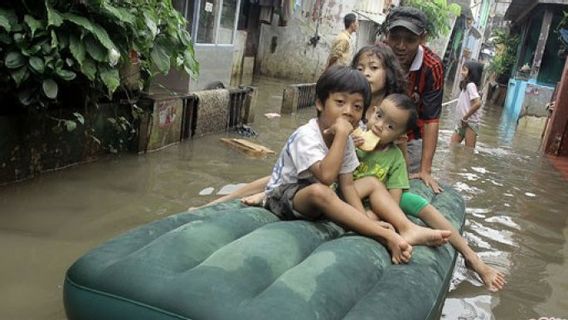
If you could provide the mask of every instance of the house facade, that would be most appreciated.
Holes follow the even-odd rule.
[[[505,102],[505,109],[512,119],[517,119],[524,114],[540,116],[546,116],[545,106],[551,99],[554,91],[561,78],[565,60],[559,56],[560,42],[555,30],[563,16],[563,11],[568,11],[568,0],[512,0],[504,19],[511,21],[511,32],[520,35],[520,40],[516,61],[508,83],[507,96]]]

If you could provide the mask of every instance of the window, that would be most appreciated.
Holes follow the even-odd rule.
[[[215,43],[215,37],[217,29],[217,21],[218,9],[220,0],[200,0],[200,5],[198,22],[197,33],[197,43]]]
[[[222,44],[231,44],[233,41],[233,31],[235,27],[235,17],[237,10],[237,0],[223,0],[222,5],[220,24],[219,33],[219,38],[217,43]]]
[[[190,31],[194,31],[193,39],[199,44],[232,44],[237,20],[237,12],[243,0],[189,0],[189,5],[188,10],[191,17],[191,12],[198,11],[193,14],[194,21],[190,21]],[[191,29],[192,25],[194,29]]]

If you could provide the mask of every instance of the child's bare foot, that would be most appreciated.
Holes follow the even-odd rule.
[[[262,193],[259,193],[241,198],[241,203],[250,206],[262,206],[264,199],[265,195],[264,192],[260,192]]]
[[[396,231],[392,224],[389,223],[385,221],[380,220],[378,221],[377,221],[379,225],[394,232],[396,232]]]
[[[408,230],[400,231],[400,235],[410,244],[415,245],[438,246],[446,244],[449,240],[450,234],[451,236],[451,231],[445,230],[432,229],[413,224],[411,226]]]
[[[502,289],[506,283],[504,274],[493,268],[485,263],[478,257],[477,257],[471,261],[465,259],[466,266],[474,270],[481,278],[485,286],[488,290],[492,292],[496,292]]]
[[[413,247],[409,244],[399,235],[395,232],[393,230],[387,238],[386,236],[386,244],[391,254],[391,259],[394,264],[407,263],[410,261]]]

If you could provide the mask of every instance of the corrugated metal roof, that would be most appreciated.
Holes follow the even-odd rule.
[[[513,0],[509,6],[505,14],[504,19],[506,20],[515,21],[523,14],[529,10],[541,4],[561,4],[568,5],[568,0]]]

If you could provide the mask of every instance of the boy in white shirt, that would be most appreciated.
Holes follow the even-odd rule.
[[[324,216],[348,229],[381,242],[389,249],[393,263],[406,263],[411,259],[412,246],[393,230],[384,227],[339,198],[332,186],[337,180],[339,189],[345,199],[358,198],[353,182],[353,172],[359,164],[350,134],[357,125],[370,103],[371,96],[368,82],[360,72],[349,67],[335,66],[325,71],[316,84],[316,105],[318,116],[299,128],[290,136],[282,150],[274,168],[266,189],[266,200],[265,207],[282,219],[302,219],[313,220]]]

